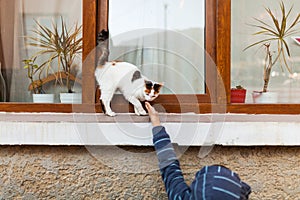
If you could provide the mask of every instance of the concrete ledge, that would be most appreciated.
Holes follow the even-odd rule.
[[[105,115],[101,113],[10,113],[0,112],[0,122],[8,121],[9,122],[84,122],[91,123],[95,122],[100,123],[115,123],[117,122],[122,123],[133,122],[137,123],[150,122],[148,116],[138,116],[134,114],[130,113],[120,113],[115,117],[110,117]],[[205,123],[218,122],[300,122],[300,115],[286,115],[252,114],[244,114],[226,113],[203,114],[185,113],[181,114],[173,113],[160,113],[161,119],[164,122],[185,122],[189,123],[201,122]]]
[[[0,113],[0,144],[3,145],[132,145],[145,146],[152,145],[151,127],[148,116],[139,117],[132,114],[120,114],[115,118],[105,116],[102,114],[73,114],[51,113]],[[295,146],[300,145],[300,115],[257,115],[235,114],[216,114],[198,115],[189,113],[187,114],[162,114],[161,117],[163,124],[167,129],[171,136],[173,142],[181,145],[194,146],[209,145],[250,146],[272,145]]]

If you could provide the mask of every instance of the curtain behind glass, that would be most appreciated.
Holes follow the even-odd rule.
[[[7,98],[5,99],[9,100],[10,92],[9,87],[10,89],[11,83],[11,78],[13,62],[13,49],[14,41],[13,43],[14,27],[14,14],[15,2],[11,0],[1,0],[0,3],[0,24],[1,30],[0,28],[1,34],[0,33],[1,40],[1,44],[0,48],[1,54],[1,70],[5,80],[7,87],[7,92],[6,90]]]

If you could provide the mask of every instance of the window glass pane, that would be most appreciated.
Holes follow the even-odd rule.
[[[130,62],[138,66],[142,71],[145,76],[155,81],[164,82],[164,88],[163,93],[188,94],[199,94],[205,92],[204,57],[205,53],[204,48],[205,18],[205,5],[204,0],[191,0],[189,1],[181,0],[109,0],[109,21],[110,43],[110,60],[115,59]]]
[[[277,100],[272,101],[269,103],[300,103],[299,89],[300,83],[299,79],[300,65],[299,61],[300,45],[292,39],[295,36],[300,36],[299,32],[299,24],[293,27],[284,38],[286,44],[283,45],[284,54],[278,54],[278,41],[273,39],[276,38],[272,32],[260,32],[272,29],[275,33],[278,30],[275,25],[270,14],[274,15],[278,19],[279,27],[282,27],[282,7],[284,5],[286,16],[291,8],[292,8],[287,20],[286,27],[290,27],[293,23],[299,13],[300,7],[299,3],[295,0],[291,1],[284,0],[281,6],[281,1],[265,0],[232,0],[231,19],[232,19],[231,36],[231,87],[242,84],[247,90],[247,97],[246,102],[251,103],[255,102],[252,96],[252,91],[263,91],[264,81],[264,66],[270,66],[269,63],[271,57],[272,68],[269,83],[267,89],[270,92],[276,92],[277,96]],[[274,38],[256,45],[245,50],[250,45],[269,38]],[[288,55],[286,49],[286,45],[289,47],[290,57]],[[287,67],[286,66],[290,67],[290,73]],[[265,9],[270,9],[270,13]]]
[[[53,25],[57,24],[58,35],[62,33],[62,28],[61,24],[62,18],[67,29],[72,31],[76,29],[75,23],[79,27],[82,23],[82,0],[25,0],[21,1],[15,0],[0,0],[0,14],[1,43],[0,50],[2,53],[1,61],[2,65],[2,72],[6,82],[7,90],[7,100],[11,102],[32,102],[32,91],[28,90],[31,82],[28,76],[28,70],[24,68],[24,59],[32,60],[37,53],[42,50],[46,50],[46,48],[36,47],[28,44],[29,42],[40,43],[47,39],[33,30],[37,30],[41,31],[38,24],[48,28],[53,31],[54,29]],[[65,83],[64,86],[59,84],[60,80],[59,77],[42,86],[45,93],[55,93],[55,102],[59,102],[59,92],[67,91]],[[37,81],[46,77],[62,69],[63,65],[59,65],[56,57],[50,66],[43,68],[43,72],[38,71],[33,74],[33,80]],[[76,76],[81,70],[81,53],[76,56],[71,72]],[[34,64],[40,66],[55,54],[49,53],[37,57]],[[71,89],[77,92],[81,92],[81,85]],[[28,40],[28,35],[38,40],[30,39]],[[82,38],[82,33],[79,33],[78,38]],[[50,36],[54,40],[54,36]],[[50,46],[46,44],[45,46]]]

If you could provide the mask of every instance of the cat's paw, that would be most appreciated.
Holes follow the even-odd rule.
[[[147,113],[145,110],[141,110],[137,112],[135,112],[135,113],[140,116],[144,116],[148,114]]]
[[[114,112],[109,112],[105,114],[111,117],[115,117],[116,115],[116,113]]]
[[[140,116],[148,116],[148,113],[145,112],[145,113],[140,114]]]

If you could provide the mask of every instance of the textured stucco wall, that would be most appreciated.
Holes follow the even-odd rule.
[[[0,199],[102,199],[106,200],[113,199],[166,199],[164,187],[156,167],[156,160],[151,147],[103,147],[99,148],[72,146],[0,146]],[[274,200],[281,200],[286,199],[291,200],[300,199],[300,148],[296,147],[225,147],[215,146],[207,157],[200,159],[198,155],[200,148],[194,147],[187,149],[177,148],[184,153],[180,158],[185,177],[189,184],[192,180],[196,171],[204,165],[215,164],[222,164],[229,167],[240,174],[241,178],[252,186],[253,192],[250,199],[257,200],[267,199]]]

